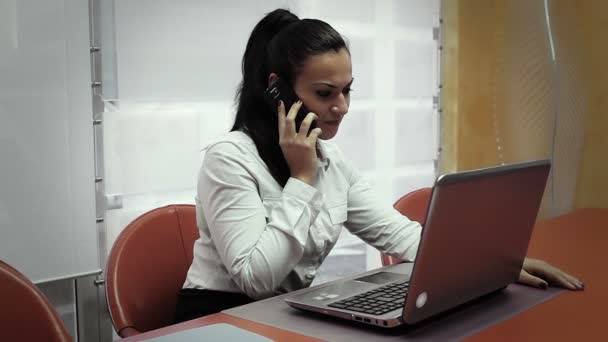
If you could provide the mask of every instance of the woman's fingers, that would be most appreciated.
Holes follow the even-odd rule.
[[[557,276],[556,281],[561,286],[567,288],[571,290],[577,290],[579,289],[577,284],[571,281],[567,278],[565,274],[563,274]]]
[[[579,284],[580,282],[573,277],[562,271],[556,268],[554,268],[547,272],[547,279],[552,283],[561,287],[567,288],[571,290],[579,290],[583,288]]]
[[[309,113],[300,125],[299,132],[296,132],[296,116],[302,105],[300,100],[292,106],[282,122],[278,122],[281,128],[279,143],[280,146],[290,171],[290,176],[311,185],[315,182],[317,170],[316,140],[321,131],[318,127],[314,129],[307,135],[313,120],[317,118],[315,113]]]
[[[548,287],[548,283],[544,280],[531,274],[524,270],[523,269],[520,273],[520,275],[519,282],[527,285],[543,289],[545,289]]]
[[[299,101],[295,103],[294,103],[289,110],[289,111],[286,116],[286,123],[285,127],[284,134],[286,134],[290,137],[296,134],[297,130],[295,123],[295,119],[300,108],[303,102]]]
[[[565,277],[569,279],[571,283],[572,283],[579,289],[584,289],[585,286],[584,283],[575,277],[570,275],[571,274],[565,274]]]
[[[278,106],[278,123],[279,137],[283,136],[283,135],[285,128],[285,123],[286,119],[284,103],[280,99]]]
[[[299,129],[297,135],[298,133],[299,138],[304,139],[309,135],[309,131],[310,127],[311,126],[313,121],[317,119],[317,115],[311,112],[307,114],[307,115],[300,125]]]
[[[308,138],[307,138],[311,143],[313,146],[317,146],[315,144],[318,138],[318,137],[322,132],[321,128],[320,128],[316,127],[318,128],[313,129],[308,136]]]

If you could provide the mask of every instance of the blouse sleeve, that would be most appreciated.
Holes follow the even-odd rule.
[[[415,260],[422,228],[419,223],[410,220],[384,201],[380,201],[370,185],[360,174],[349,166],[348,174],[350,186],[348,193],[348,211],[345,226],[348,230],[383,253],[406,260]]]

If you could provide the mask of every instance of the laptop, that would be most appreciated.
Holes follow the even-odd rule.
[[[308,289],[301,290],[285,298],[286,303],[295,308],[356,321],[366,324],[389,328],[415,324],[472,301],[499,291],[518,280],[541,202],[550,169],[550,160],[533,161],[450,174],[439,176],[434,184],[415,262],[391,265],[356,276]]]

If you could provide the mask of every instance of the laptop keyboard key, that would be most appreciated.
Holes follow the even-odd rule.
[[[375,299],[381,300],[387,302],[389,302],[393,300],[391,297],[378,297]]]

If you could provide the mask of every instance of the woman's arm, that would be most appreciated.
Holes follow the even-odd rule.
[[[418,247],[422,227],[418,222],[412,221],[405,217],[384,201],[379,199],[367,181],[351,168],[346,174],[350,174],[350,187],[348,193],[348,213],[345,227],[352,233],[384,253],[405,260],[414,260]]]
[[[421,227],[418,223],[409,220],[391,207],[383,206],[375,199],[370,187],[358,175],[349,192],[347,228],[367,242],[385,253],[403,259],[414,260],[421,232]],[[572,290],[584,290],[584,283],[571,275],[544,261],[526,258],[520,273],[519,283],[541,288],[546,288],[550,284]]]
[[[251,160],[251,152],[242,147],[232,143],[224,142],[212,146],[206,154],[199,178],[198,193],[213,241],[222,260],[232,278],[241,290],[252,298],[262,298],[272,295],[287,275],[301,259],[308,236],[309,227],[316,218],[322,205],[322,196],[316,189],[298,180],[290,178],[279,197],[263,203],[258,192],[257,181],[252,175]]]

